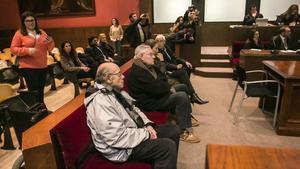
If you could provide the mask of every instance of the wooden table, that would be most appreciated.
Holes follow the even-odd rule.
[[[300,150],[294,149],[275,148],[255,147],[251,146],[229,145],[207,145],[206,156],[206,169],[300,169]]]
[[[281,51],[277,54],[271,54],[271,50],[259,50],[261,51],[255,50],[242,49],[240,53],[240,66],[246,70],[246,71],[253,70],[262,70],[263,68],[263,63],[261,63],[265,60],[283,60],[292,61],[299,60],[300,62],[300,55],[298,55],[294,52],[285,52]],[[261,73],[260,75],[257,74],[250,74],[247,76],[247,80],[258,80],[263,78]]]
[[[275,131],[280,135],[285,135],[300,136],[300,61],[263,61],[264,67],[268,74],[270,78],[279,81],[282,87],[281,92],[281,98],[279,110],[277,118],[278,126]],[[299,167],[300,169],[300,164]]]
[[[23,133],[22,150],[24,158],[26,165],[26,169],[57,169],[54,154],[53,147],[50,136],[50,130],[59,123],[66,118],[71,114],[77,109],[83,106],[84,94],[83,92],[82,94],[78,96],[74,99],[67,103],[63,106],[27,130]],[[121,71],[122,73],[131,67],[133,62],[131,60],[121,66]]]
[[[270,41],[272,37],[278,34],[279,34],[279,30],[281,26],[277,25],[267,26],[256,26],[238,25],[230,25],[229,30],[230,28],[230,37],[229,46],[231,46],[234,41],[244,41],[248,38],[250,30],[253,29],[255,29],[259,31],[260,33],[260,39],[264,41]],[[293,26],[291,27],[292,35],[295,39],[299,39],[300,37],[300,26]]]

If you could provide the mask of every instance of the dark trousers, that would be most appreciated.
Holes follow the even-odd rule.
[[[178,126],[169,124],[164,124],[166,125],[160,125],[155,127],[154,129],[156,130],[158,138],[152,140],[150,139],[143,142],[133,149],[132,153],[129,158],[130,161],[143,161],[151,163],[153,163],[153,169],[176,169],[177,161],[178,150],[180,129],[179,131]]]
[[[80,90],[79,81],[78,79],[85,78],[94,78],[94,72],[92,72],[92,70],[88,72],[85,72],[81,70],[82,71],[76,72],[66,72],[65,75],[68,81],[72,82],[74,86],[74,98],[80,94]]]
[[[190,78],[186,69],[182,69],[173,71],[172,72],[169,76],[172,78],[173,78],[177,80],[181,83],[185,84],[187,86],[188,90],[188,94],[191,95],[194,93],[195,93],[195,91],[190,81]]]
[[[41,102],[39,103],[44,103],[44,89],[46,81],[47,69],[47,68],[38,69],[26,68],[21,68],[20,71],[21,74],[24,78],[27,85],[29,91],[37,91],[38,93],[37,101]]]
[[[121,41],[116,40],[118,41],[114,41],[113,40],[112,45],[114,49],[115,50],[113,51],[119,55],[121,55]]]
[[[189,128],[192,126],[191,121],[191,117],[192,109],[189,98],[187,94],[187,89],[186,85],[182,84],[179,84],[174,86],[176,93],[171,94],[168,98],[168,99],[163,102],[159,107],[158,105],[158,110],[170,110],[175,113],[177,119],[177,123],[181,130],[186,130],[184,129]]]

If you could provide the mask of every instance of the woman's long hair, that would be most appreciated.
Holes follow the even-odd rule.
[[[25,24],[25,19],[30,16],[34,18],[35,26],[35,28],[34,28],[37,34],[41,34],[41,32],[38,26],[37,20],[35,14],[29,11],[26,11],[22,13],[21,18],[21,28],[20,30],[22,35],[24,36],[28,35],[28,34]]]
[[[119,20],[116,18],[112,18],[112,21],[114,19],[116,23],[116,26],[119,26]],[[112,24],[113,26],[113,23]]]
[[[77,54],[71,42],[69,41],[65,41],[63,42],[62,43],[60,49],[60,53],[62,57],[64,57],[68,59],[71,59],[76,66],[80,66],[80,65],[77,60],[76,57],[77,59]],[[70,53],[67,53],[64,48],[65,44],[66,44],[69,43],[71,47],[71,49]]]
[[[291,12],[292,14],[292,10],[293,8],[297,8],[297,12],[299,9],[299,8],[297,4],[294,4],[290,6],[287,11],[286,11],[281,15],[283,16],[287,19],[291,17],[292,16]],[[298,16],[299,18],[299,13],[298,12],[293,16],[296,17]]]
[[[255,33],[258,31],[255,29],[251,29],[253,30],[250,30],[248,38],[252,43],[254,40]],[[258,38],[258,42],[260,39],[261,38]]]

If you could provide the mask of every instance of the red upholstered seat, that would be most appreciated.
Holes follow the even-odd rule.
[[[83,105],[65,119],[55,126],[50,132],[56,160],[57,168],[63,169],[64,168],[73,168],[75,163],[78,158],[83,152],[89,146],[91,142],[91,136],[90,131],[87,125],[86,114],[86,109]],[[115,163],[108,160],[103,157],[100,152],[92,152],[82,164],[82,168],[87,169],[151,169],[152,165],[148,163],[138,162]],[[145,112],[146,116],[151,120],[157,124],[162,124],[167,122],[169,113],[167,112]],[[125,83],[124,90],[128,91],[127,83],[125,78]],[[124,72],[124,76],[128,75],[128,71]]]
[[[240,63],[239,62],[240,54],[240,52],[243,48],[245,44],[245,41],[234,41],[232,45],[232,54],[231,63],[236,64]]]
[[[78,158],[80,154],[84,151],[91,141],[90,131],[86,123],[86,110],[84,106],[82,106],[61,122],[57,125],[51,130],[51,139],[54,147],[55,155],[57,166],[57,168],[72,168],[75,162]],[[151,169],[151,164],[138,162],[115,163],[106,159],[98,152],[92,152],[84,162],[81,168],[88,169],[97,169],[101,168],[106,169]]]

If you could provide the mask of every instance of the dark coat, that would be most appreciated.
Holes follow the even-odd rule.
[[[114,52],[113,47],[106,43],[100,42],[100,46],[99,46],[103,53],[108,57],[114,58]]]
[[[279,24],[289,25],[290,23],[294,22],[298,23],[296,22],[300,22],[300,16],[299,14],[293,15],[282,15],[284,14],[280,15],[277,17],[276,23]]]
[[[159,49],[159,52],[163,55],[164,59],[164,61],[166,64],[166,66],[167,70],[171,71],[177,68],[173,66],[175,65],[182,64],[186,67],[185,60],[181,59],[175,57],[174,54],[171,49],[167,46],[165,46],[165,50],[161,49]]]
[[[129,26],[125,29],[124,34],[126,38],[130,44],[130,46],[135,48],[136,47],[142,43],[141,40],[139,32],[138,25],[139,23],[142,27],[146,27],[148,24],[148,19],[144,24],[140,24],[140,23],[142,19],[140,18],[138,19],[134,22],[128,25]],[[144,37],[145,42],[147,40],[147,36],[144,31],[143,29]]]
[[[259,13],[257,13],[256,17],[254,17],[250,14],[248,12],[247,16],[246,14],[243,21],[243,25],[253,25],[253,23],[256,23],[256,19],[259,18],[263,18],[263,15]]]
[[[261,41],[259,40],[258,39],[258,44],[256,44],[252,39],[252,41],[248,39],[245,43],[244,48],[245,49],[263,49],[264,47]]]
[[[274,36],[271,41],[271,47],[269,48],[274,49],[281,50],[285,50],[284,44],[280,36],[281,35],[276,35],[278,36]],[[289,38],[288,36],[287,41],[288,50],[297,50],[299,47],[296,41],[290,37]]]
[[[171,93],[170,92],[170,87],[167,80],[166,76],[156,67],[154,67],[154,69],[157,75],[156,79],[147,69],[140,66],[135,63],[134,63],[127,77],[128,83],[129,94],[135,99],[136,99],[136,104],[141,110],[146,111],[152,111],[157,110],[157,107],[167,100]]]
[[[97,47],[92,47],[90,46],[85,49],[85,54],[89,56],[90,57],[92,57],[96,62],[97,60],[98,65],[105,62],[104,57],[103,53],[104,55],[104,53],[100,51]]]

